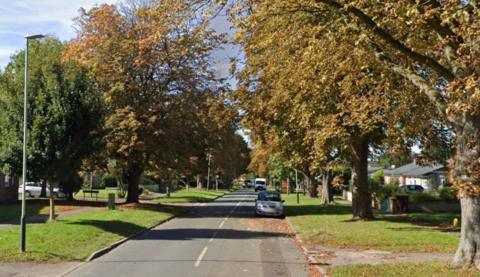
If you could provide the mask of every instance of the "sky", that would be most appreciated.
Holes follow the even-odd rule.
[[[75,35],[75,30],[73,27],[73,19],[79,14],[78,11],[80,7],[87,9],[103,3],[114,4],[119,0],[0,0],[0,68],[3,69],[8,63],[11,55],[24,48],[25,41],[24,37],[28,34],[50,34],[64,41],[72,39]],[[225,45],[224,48],[216,51],[212,54],[215,62],[215,68],[218,76],[223,78],[228,77],[229,61],[229,56],[237,56],[239,52],[238,48],[231,45]],[[232,34],[231,24],[225,15],[219,15],[212,23],[212,27],[220,32]],[[230,82],[234,87],[234,81]]]

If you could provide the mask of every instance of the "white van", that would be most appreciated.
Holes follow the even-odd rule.
[[[254,187],[255,191],[266,190],[267,186],[267,182],[265,178],[256,178],[255,180]]]

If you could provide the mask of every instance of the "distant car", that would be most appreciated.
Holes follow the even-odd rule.
[[[399,191],[402,192],[407,192],[405,193],[414,192],[423,192],[424,190],[424,189],[421,185],[417,185],[413,184],[414,185],[403,185],[399,187]]]
[[[25,191],[25,196],[31,198],[36,197],[40,197],[41,193],[42,186],[40,182],[26,182]],[[53,193],[54,197],[57,198],[66,198],[66,194],[62,190],[58,188],[54,188]],[[50,190],[48,185],[47,184],[46,193],[47,197],[50,197]],[[22,185],[20,185],[18,191],[19,195],[23,194]]]
[[[266,190],[266,179],[264,178],[257,178],[255,179],[254,188],[256,192],[258,191],[262,191]]]
[[[281,196],[279,192],[262,191],[258,193],[257,198],[255,202],[255,216],[276,216],[281,218],[285,217],[283,202]]]

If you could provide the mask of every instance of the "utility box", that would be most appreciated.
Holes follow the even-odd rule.
[[[108,201],[107,205],[109,210],[115,210],[115,193],[109,193],[108,196]]]

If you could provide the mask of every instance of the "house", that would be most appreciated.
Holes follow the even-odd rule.
[[[415,163],[410,163],[400,167],[392,169],[388,169],[384,170],[384,177],[385,185],[397,181],[401,185],[409,185],[413,184],[420,185],[426,190],[432,190],[437,189],[441,187],[446,184],[446,177],[447,171],[445,166],[439,164],[423,165],[419,165]]]
[[[18,199],[18,178],[12,178],[1,173],[0,174],[0,202],[16,200]]]

